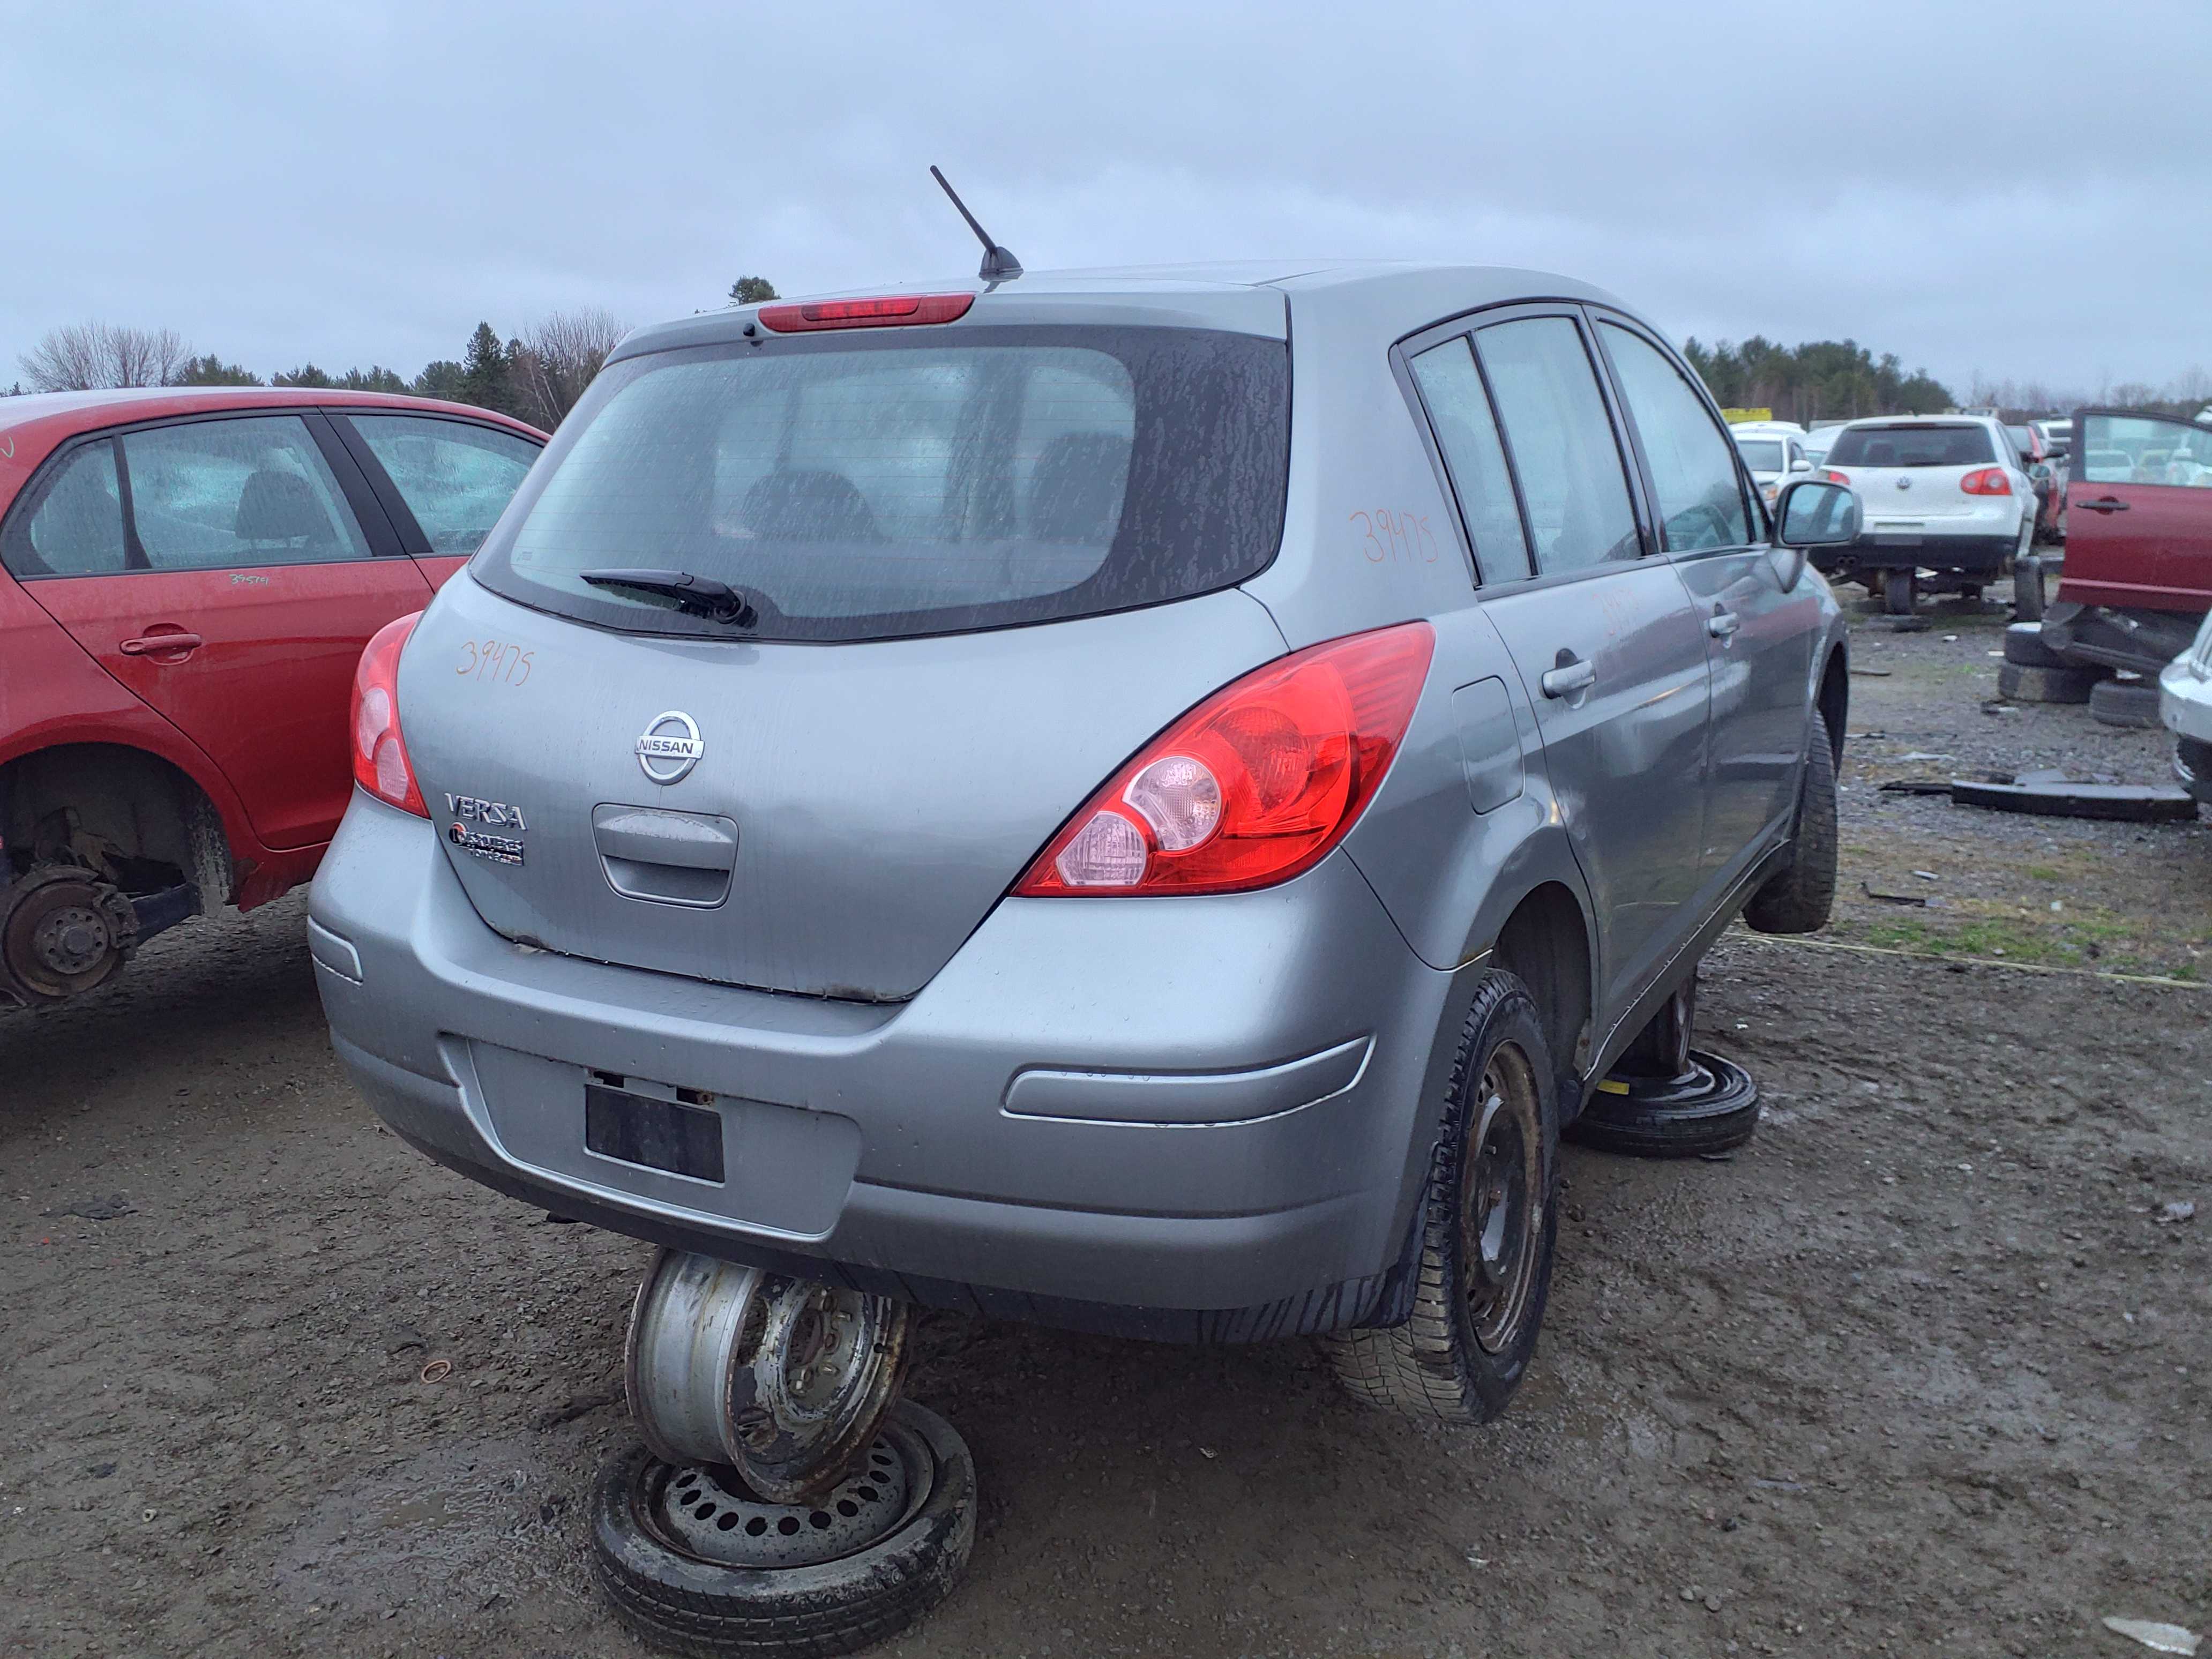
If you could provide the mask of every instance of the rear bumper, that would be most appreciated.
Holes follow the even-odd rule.
[[[2212,678],[2198,672],[2182,659],[2169,663],[2160,674],[2161,723],[2179,736],[2195,740],[2199,744],[2212,744]]]
[[[1992,534],[1978,531],[1955,534],[1930,531],[1909,534],[1863,535],[1853,543],[1839,548],[1816,550],[1813,562],[1825,574],[1850,580],[1854,571],[1924,568],[1972,575],[1999,575],[2018,546],[2017,526],[2008,533]]]
[[[428,823],[358,797],[316,881],[310,941],[337,1053],[380,1115],[421,1151],[508,1194],[639,1237],[932,1303],[1069,1326],[1178,1340],[1238,1340],[1359,1323],[1389,1310],[1433,1128],[1431,1048],[1473,972],[1437,973],[1408,950],[1361,876],[1340,854],[1285,888],[1231,899],[1003,902],[921,994],[903,1005],[865,1005],[742,990],[520,948],[484,927],[457,884]],[[588,1071],[708,1093],[723,1119],[730,1173],[710,1184],[601,1157],[583,1147],[581,1090]]]

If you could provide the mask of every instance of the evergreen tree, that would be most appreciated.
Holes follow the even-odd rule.
[[[757,276],[742,276],[732,284],[729,293],[728,305],[732,306],[751,305],[774,301],[780,297],[775,289],[767,278]]]
[[[489,322],[480,322],[469,340],[463,364],[461,401],[500,412],[511,412],[514,405],[514,353],[499,338]]]
[[[278,386],[317,389],[329,389],[337,384],[325,373],[310,362],[289,371],[280,372],[272,377],[272,385]]]
[[[437,360],[428,364],[409,388],[415,395],[454,402],[467,402],[466,372],[462,364],[450,360]]]
[[[241,366],[222,362],[216,354],[190,359],[171,383],[179,386],[254,386],[264,384],[261,379]]]

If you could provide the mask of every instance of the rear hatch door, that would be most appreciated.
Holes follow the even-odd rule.
[[[1908,423],[1853,427],[1838,439],[1826,457],[1829,470],[1844,474],[1861,501],[1864,533],[1877,538],[1885,534],[1915,535],[1944,520],[1971,516],[1981,501],[1964,493],[1960,482],[1970,473],[2000,463],[1986,428],[1962,422],[1957,424]]]
[[[408,646],[399,702],[409,750],[454,871],[484,921],[516,941],[586,957],[742,986],[861,1000],[909,997],[956,951],[1066,817],[1144,740],[1210,691],[1285,649],[1265,608],[1232,586],[1272,559],[1281,535],[1288,453],[1288,368],[1279,295],[1267,295],[1270,335],[1166,326],[884,328],[866,337],[679,348],[611,365],[467,575],[447,585]],[[682,572],[742,594],[745,621],[687,613],[665,593],[582,577],[610,569]]]

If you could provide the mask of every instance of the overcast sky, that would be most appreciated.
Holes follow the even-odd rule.
[[[9,166],[0,228],[0,385],[46,327],[88,319],[161,327],[264,374],[311,360],[327,369],[454,356],[480,317],[509,335],[550,310],[597,304],[634,324],[718,306],[738,273],[767,274],[786,294],[973,270],[977,249],[926,174],[935,161],[1030,268],[1220,258],[1404,258],[1534,265],[1604,283],[1679,337],[1854,337],[1966,389],[1975,373],[2095,390],[2101,381],[2165,381],[2212,360],[2212,11],[2208,0],[1990,4],[1973,1],[1462,0],[1460,4],[970,5],[568,3],[62,5],[0,0],[0,152]]]

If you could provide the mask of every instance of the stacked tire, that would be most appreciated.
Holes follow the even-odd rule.
[[[2108,670],[2076,666],[2043,642],[2040,624],[2023,622],[2008,626],[1999,683],[2000,696],[2011,701],[2069,704],[2088,704],[2100,683],[2108,677]]]

